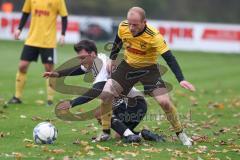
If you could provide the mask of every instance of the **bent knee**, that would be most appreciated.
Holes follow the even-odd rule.
[[[114,95],[113,94],[109,92],[104,92],[104,91],[100,94],[99,98],[104,102],[102,103],[107,102],[112,102],[112,101],[114,97]]]

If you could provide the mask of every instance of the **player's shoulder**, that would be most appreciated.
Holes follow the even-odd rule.
[[[128,25],[129,25],[127,20],[123,20],[125,21],[121,21],[119,25],[119,27],[128,27]]]
[[[164,38],[161,34],[158,29],[148,24],[147,25],[147,29],[146,27],[145,33],[146,33],[151,37],[153,42],[157,41],[161,41],[165,39]]]
[[[145,34],[146,33],[151,36],[154,37],[158,35],[159,35],[159,31],[154,27],[148,24],[147,25],[147,26],[145,30]]]

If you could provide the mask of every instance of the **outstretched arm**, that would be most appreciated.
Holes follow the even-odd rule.
[[[70,101],[71,106],[74,107],[78,105],[81,105],[90,101],[98,97],[101,93],[103,89],[106,82],[105,81],[103,82],[99,82],[93,85],[94,86],[81,96]]]
[[[87,72],[83,70],[81,65],[77,66],[70,68],[58,71],[46,72],[43,74],[43,77],[47,78],[52,77],[57,77],[72,76],[81,75],[86,73]]]
[[[69,101],[65,101],[65,102],[60,104],[57,109],[66,110],[73,107],[80,105],[81,105],[90,101],[94,99],[100,95],[103,89],[106,82],[104,81],[100,82],[99,82],[95,84],[94,84],[92,88],[81,96],[78,97],[74,99]]]
[[[191,91],[195,91],[195,87],[189,82],[185,80],[183,74],[179,65],[176,59],[170,50],[168,50],[168,51],[162,54],[162,56],[172,71],[182,87]]]

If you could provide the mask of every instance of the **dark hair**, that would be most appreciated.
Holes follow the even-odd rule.
[[[81,40],[81,41],[74,45],[74,49],[77,53],[82,50],[84,49],[89,53],[93,51],[94,52],[97,54],[97,48],[94,41],[90,40]]]

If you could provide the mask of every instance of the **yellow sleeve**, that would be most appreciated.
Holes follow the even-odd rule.
[[[65,0],[60,0],[60,1],[59,4],[60,2],[58,13],[61,14],[59,15],[63,17],[68,16],[68,12],[67,11]]]
[[[29,13],[31,12],[31,0],[25,0],[23,8],[22,7],[22,12]]]
[[[164,41],[164,39],[162,35],[158,34],[157,34],[155,38],[153,40],[153,48],[155,48],[158,53],[162,54],[169,50],[168,44],[167,46],[165,39]]]

